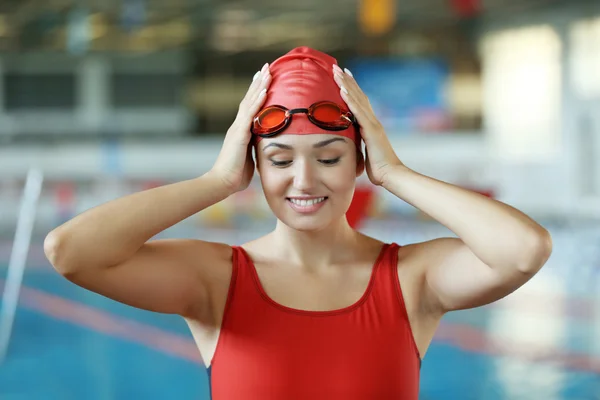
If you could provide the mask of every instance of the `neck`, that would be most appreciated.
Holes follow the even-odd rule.
[[[334,263],[350,253],[348,249],[355,248],[360,235],[350,227],[345,217],[343,217],[326,228],[320,231],[305,232],[290,228],[280,221],[278,221],[273,237],[273,246],[281,256],[296,265],[312,267],[316,268],[330,265]]]

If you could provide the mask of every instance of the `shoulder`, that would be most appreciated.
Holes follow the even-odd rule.
[[[206,291],[207,301],[198,303],[198,308],[192,311],[190,318],[199,321],[214,320],[215,316],[219,315],[219,308],[222,304],[228,292],[233,272],[233,246],[225,243],[213,242],[191,239],[182,239],[177,242],[182,247],[181,257],[185,257],[187,263],[194,265],[199,274],[201,282]]]
[[[372,237],[363,234],[359,234],[358,249],[360,254],[362,254],[368,257],[378,253],[382,250],[384,246],[391,245],[391,243],[382,241]]]
[[[254,239],[248,242],[241,244],[239,247],[252,259],[253,263],[261,263],[267,261],[273,253],[272,237],[272,233]]]
[[[193,239],[167,239],[150,242],[155,246],[168,248],[173,264],[184,264],[192,268],[209,293],[214,289],[228,284],[232,271],[233,247],[225,243],[215,242]]]

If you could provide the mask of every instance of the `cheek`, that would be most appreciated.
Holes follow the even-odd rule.
[[[336,168],[332,168],[332,173],[333,177],[332,184],[341,189],[351,189],[354,187],[356,179],[356,159],[353,157],[349,157],[340,165]]]
[[[354,189],[355,183],[356,174],[354,169],[346,168],[340,168],[334,173],[330,175],[332,175],[328,181],[328,185],[333,191],[340,192],[345,192],[350,191]]]
[[[285,191],[287,186],[287,179],[285,175],[281,170],[267,167],[265,168],[260,168],[260,178],[262,187],[265,194],[268,198],[271,195],[279,195]]]

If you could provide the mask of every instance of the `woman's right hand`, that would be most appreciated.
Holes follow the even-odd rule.
[[[221,150],[213,167],[211,173],[219,177],[229,190],[233,193],[241,191],[248,187],[254,174],[254,162],[252,156],[252,147],[250,143],[252,135],[250,131],[252,120],[264,103],[266,96],[266,92],[271,82],[268,62],[255,75],[247,93],[240,104],[236,118],[226,134]]]

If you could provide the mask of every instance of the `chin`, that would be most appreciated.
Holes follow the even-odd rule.
[[[296,218],[287,216],[289,217],[279,218],[280,221],[288,227],[298,231],[305,232],[318,232],[323,230],[330,226],[332,221],[328,219],[316,218],[306,218],[302,217]]]
[[[332,225],[337,223],[341,218],[345,218],[345,214],[332,213],[330,207],[326,207],[313,214],[302,214],[295,211],[286,204],[282,204],[275,214],[279,221],[291,228],[303,232],[316,232],[325,230]]]

